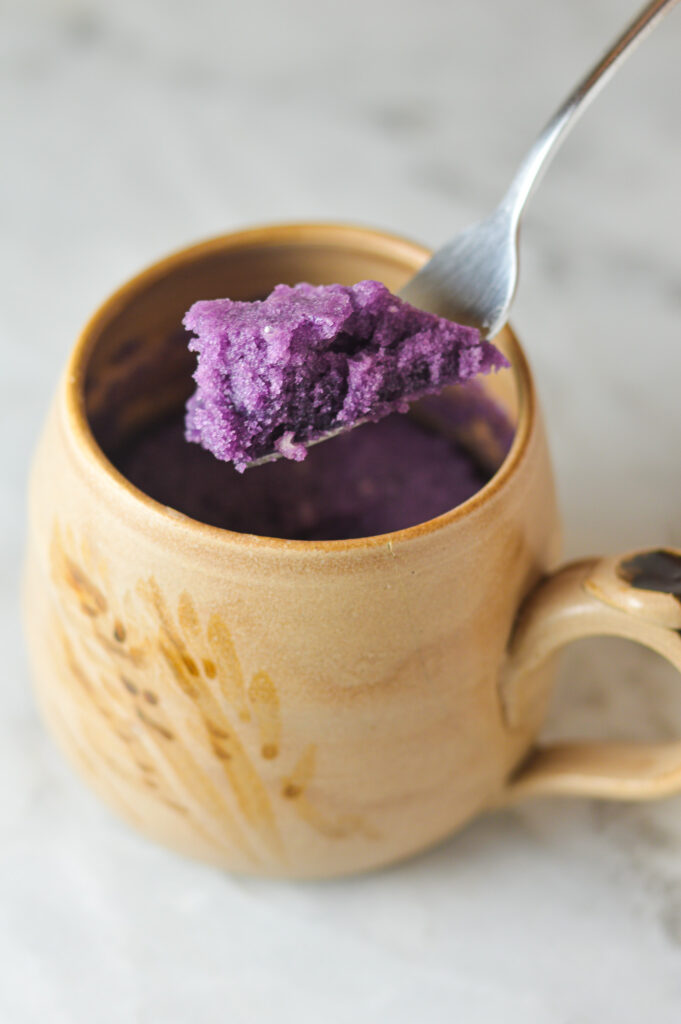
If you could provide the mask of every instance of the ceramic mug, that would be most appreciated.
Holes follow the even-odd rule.
[[[30,534],[25,593],[28,642],[40,704],[58,741],[93,787],[131,824],[163,844],[231,870],[296,877],[330,876],[375,868],[427,847],[485,810],[534,793],[646,799],[681,789],[681,744],[572,743],[542,746],[536,742],[550,694],[553,652],[576,637],[606,633],[637,640],[681,667],[681,555],[666,551],[582,561],[556,570],[559,531],[549,457],[532,378],[520,346],[509,327],[497,339],[513,367],[484,381],[517,423],[512,448],[491,480],[469,501],[430,521],[391,534],[343,541],[305,542],[238,534],[193,521],[145,496],[116,471],[101,449],[174,408],[187,396],[188,357],[179,326],[184,311],[199,297],[255,298],[280,281],[343,282],[376,277],[396,291],[429,256],[425,248],[377,231],[332,225],[296,225],[244,231],[188,248],[144,271],[110,298],[87,324],[70,359],[35,457],[30,496]]]

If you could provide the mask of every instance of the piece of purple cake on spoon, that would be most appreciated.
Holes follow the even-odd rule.
[[[369,280],[350,286],[279,285],[262,301],[247,302],[222,299],[195,302],[184,318],[184,326],[195,333],[188,347],[197,353],[196,390],[187,403],[186,439],[201,444],[220,460],[232,462],[239,471],[270,456],[304,460],[307,445],[368,420],[378,420],[394,411],[406,412],[410,401],[509,364],[501,353],[474,328],[462,326],[420,310],[393,295],[382,283]]]

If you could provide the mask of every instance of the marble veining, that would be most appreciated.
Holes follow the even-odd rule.
[[[1,383],[0,630],[4,666],[0,731],[0,1016],[1,1024],[118,1024],[123,1020],[174,1024],[276,1020],[445,1024],[455,1020],[533,1024],[677,1024],[681,1010],[681,797],[647,807],[546,800],[484,818],[436,850],[395,869],[348,882],[299,886],[224,877],[146,844],[100,807],[57,755],[36,716],[21,645],[17,595],[28,459],[59,370],[83,319],[118,282],[170,249],[238,225],[298,219],[335,219],[377,224],[435,245],[493,206],[533,132],[637,5],[613,0],[423,3],[347,0],[344,16],[313,0],[244,4],[66,0],[7,0],[0,35],[0,106],[3,128],[0,263],[4,271],[0,333],[5,359]],[[680,401],[681,250],[679,240],[681,12],[676,11],[607,88],[562,150],[530,208],[523,236],[521,286],[513,319],[535,368],[555,459],[569,555],[681,546]],[[681,685],[669,666],[638,648],[614,641],[583,641],[565,655],[546,735],[681,737]]]

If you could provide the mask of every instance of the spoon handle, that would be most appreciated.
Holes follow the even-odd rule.
[[[532,146],[521,164],[501,205],[512,221],[517,226],[527,201],[560,144],[586,108],[613,73],[642,40],[672,8],[679,0],[655,0],[647,4],[595,66],[580,82],[549,121]]]

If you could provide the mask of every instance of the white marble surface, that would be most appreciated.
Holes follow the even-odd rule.
[[[181,860],[137,838],[103,809],[64,765],[35,715],[21,643],[17,591],[24,531],[24,491],[28,460],[56,376],[84,316],[124,277],[174,247],[237,226],[274,220],[332,218],[384,226],[436,245],[495,201],[528,140],[555,103],[632,12],[626,0],[443,2],[439,0],[347,0],[343,7],[313,0],[249,2],[134,0],[5,0],[0,6],[0,180],[2,499],[0,503],[0,1024],[209,1024],[226,1021],[559,1024],[681,1020],[681,797],[648,807],[545,801],[486,818],[426,856],[382,874],[333,884],[295,885],[233,879]],[[567,554],[681,542],[681,199],[681,11],[676,12],[611,84],[570,139],[532,204],[524,236],[522,281],[514,320],[533,362],[545,404],[566,524]],[[586,735],[670,736],[681,734],[681,686],[669,668],[638,649],[610,641],[578,644],[566,657],[548,731]]]

